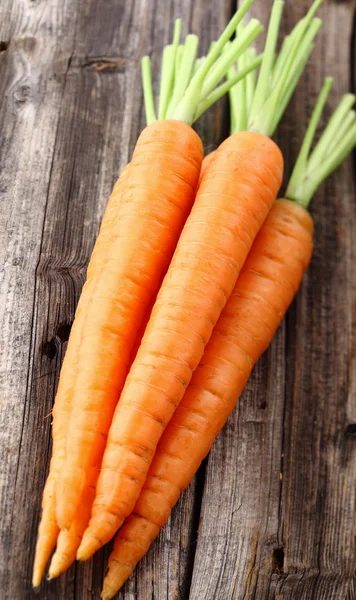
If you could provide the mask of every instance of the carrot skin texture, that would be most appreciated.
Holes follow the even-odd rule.
[[[79,508],[91,468],[99,469],[113,413],[126,377],[130,353],[151,298],[156,293],[162,274],[168,265],[184,223],[193,203],[201,166],[203,150],[200,138],[188,125],[178,121],[158,121],[147,127],[138,140],[128,171],[121,198],[118,217],[113,225],[113,237],[98,283],[93,292],[86,315],[86,324],[81,335],[66,448],[66,457],[57,488],[56,515],[60,529],[69,529]]]
[[[101,468],[91,520],[76,557],[85,561],[102,545],[111,539],[124,520],[132,511],[145,479],[160,437],[179,403],[204,350],[222,310],[233,289],[240,270],[253,242],[275,199],[281,183],[283,167],[283,160],[279,149],[270,139],[257,133],[244,132],[233,135],[221,145],[201,182],[192,211],[185,225],[170,266],[159,293],[141,345],[128,377],[113,419]]]
[[[200,364],[196,370],[184,397],[161,439],[144,485],[133,511],[116,537],[113,551],[109,559],[109,569],[104,582],[102,598],[108,600],[112,598],[131,574],[139,560],[143,557],[167,520],[182,490],[186,488],[208,452],[214,440],[234,408],[246,384],[255,363],[268,346],[299,286],[312,254],[313,222],[307,211],[295,203],[288,200],[280,200],[275,203],[255,241],[231,296],[215,328]]]
[[[115,185],[107,205],[100,228],[100,232],[95,244],[87,271],[87,279],[82,292],[63,362],[60,379],[53,409],[53,419],[52,430],[53,444],[50,468],[43,494],[41,519],[38,532],[33,573],[33,587],[39,586],[47,563],[56,545],[60,530],[56,518],[55,500],[57,480],[64,461],[66,440],[75,376],[75,365],[78,354],[80,337],[75,333],[83,327],[85,307],[104,261],[108,245],[111,239],[112,225],[118,210],[123,185],[127,171],[127,167],[125,167]]]
[[[206,172],[210,167],[211,163],[214,158],[216,154],[216,150],[215,150],[204,157],[200,173],[199,184],[199,186]]]
[[[81,508],[76,515],[69,530],[64,530],[60,531],[57,541],[57,548],[52,558],[49,570],[49,579],[56,578],[71,566],[75,560],[77,551],[80,545],[84,532],[88,526],[90,519],[92,506],[95,496],[95,489],[98,474],[96,470],[93,474],[93,480],[89,482],[84,496],[82,499]],[[145,330],[156,298],[153,298],[145,316],[130,356],[129,368],[134,360],[141,342]]]

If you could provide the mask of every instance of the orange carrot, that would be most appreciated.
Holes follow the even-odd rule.
[[[282,200],[274,205],[257,237],[232,294],[215,328],[202,359],[180,404],[167,427],[160,441],[143,488],[134,508],[116,538],[103,588],[102,599],[107,600],[113,597],[133,571],[139,560],[144,556],[166,522],[181,492],[188,485],[235,405],[249,377],[255,362],[268,346],[296,291],[311,254],[312,244],[312,222],[306,211],[293,202]]]
[[[54,441],[51,468],[44,494],[43,505],[43,513],[40,526],[35,562],[33,584],[39,585],[47,561],[56,542],[59,530],[54,509],[57,479],[64,460],[66,441],[66,433],[68,426],[76,371],[76,367],[88,303],[92,301],[92,293],[98,284],[112,238],[119,211],[119,197],[124,186],[125,174],[123,174],[116,185],[108,205],[100,232],[88,269],[87,283],[84,287],[62,371],[61,380],[54,409],[53,437]],[[89,520],[92,499],[98,468],[91,473],[81,504],[81,509],[76,515],[70,527],[59,535],[57,549],[50,568],[50,577],[54,577],[67,568],[74,558],[83,532]],[[168,100],[173,100],[168,92],[177,91],[182,94],[189,81],[183,85],[180,77],[174,84],[174,90],[170,90],[169,80],[173,68],[166,62],[169,68],[165,75],[162,70],[160,109],[160,119],[165,117],[165,109],[168,109]],[[255,21],[250,26],[250,31],[239,43],[235,43],[235,48],[231,55],[232,61],[263,28]],[[128,365],[129,368],[135,356],[152,308],[155,298],[153,297],[139,329],[138,335],[134,336],[134,343]],[[170,59],[174,68],[174,55],[179,42],[180,20],[176,20],[173,46],[166,47],[163,56],[165,60]],[[197,36],[188,36],[186,42],[187,49],[191,48],[182,67],[183,76],[188,71],[189,61],[194,61],[193,55],[196,49]],[[225,38],[232,33],[234,25],[243,15],[252,1],[248,0],[245,5],[235,17],[223,34]],[[152,108],[145,96],[147,119],[152,121]],[[216,99],[208,99],[209,106],[226,91],[215,90]],[[200,79],[200,89],[205,80]],[[205,95],[200,95],[199,102],[203,99]],[[239,80],[245,75],[240,73]],[[210,86],[210,93],[215,84]],[[220,40],[221,48],[224,40]],[[259,64],[256,60],[254,68]],[[224,70],[220,68],[221,76]]]
[[[180,405],[174,414],[160,441],[140,496],[132,512],[116,538],[102,594],[103,600],[110,600],[131,574],[137,563],[144,555],[166,521],[181,492],[189,483],[235,405],[249,377],[255,363],[268,346],[299,286],[312,254],[313,223],[307,207],[317,187],[342,161],[356,144],[356,114],[350,109],[356,98],[349,94],[344,97],[314,151],[310,154],[311,145],[332,81],[327,78],[321,92],[310,122],[286,195],[294,200],[282,199],[274,204],[254,243],[240,276],[215,328],[203,356]],[[206,173],[214,166],[213,160]]]
[[[193,202],[202,160],[202,145],[200,139],[187,123],[192,123],[202,98],[202,91],[207,75],[235,28],[253,1],[246,0],[189,84],[189,70],[193,69],[197,44],[197,36],[188,36],[178,79],[183,91],[174,89],[168,112],[172,119],[152,122],[140,136],[129,167],[117,216],[113,228],[113,239],[86,312],[85,321],[80,340],[66,446],[66,456],[57,487],[56,500],[56,517],[61,529],[68,529],[72,524],[94,472],[98,473],[112,416],[125,380],[131,352],[148,306],[157,291],[162,274],[168,265],[184,223]],[[241,48],[234,42],[233,53],[243,52],[262,27],[254,20],[247,35],[241,36]],[[153,99],[145,93],[145,103],[149,122],[154,120]],[[143,72],[145,83],[151,76],[145,59]],[[210,92],[211,80],[205,93]]]
[[[222,144],[203,179],[157,299],[140,348],[128,376],[112,422],[99,476],[91,520],[78,552],[79,559],[85,559],[111,538],[134,507],[144,481],[159,439],[180,401],[194,371],[198,364],[221,312],[234,287],[237,277],[254,239],[276,197],[282,178],[283,162],[280,150],[270,139],[257,133],[247,132],[234,135]]]
[[[57,480],[63,464],[65,452],[66,435],[68,426],[75,374],[75,365],[79,350],[79,343],[80,335],[75,334],[82,329],[86,307],[103,264],[112,233],[112,223],[117,213],[123,184],[127,172],[125,168],[114,188],[105,211],[98,238],[94,247],[91,259],[88,267],[87,280],[82,292],[70,338],[66,354],[63,362],[60,380],[53,409],[53,424],[52,428],[53,444],[52,455],[49,474],[44,489],[42,503],[42,514],[38,532],[33,575],[33,584],[36,588],[40,583],[47,563],[57,542],[59,531],[56,519],[55,508],[55,493]]]
[[[91,510],[95,495],[95,488],[97,480],[97,473],[94,471],[93,478],[89,483],[81,504],[81,509],[77,513],[70,528],[67,530],[60,531],[57,541],[57,545],[56,550],[52,558],[49,570],[49,579],[56,578],[67,569],[75,560],[77,551],[80,545],[84,532],[88,525],[90,518]],[[154,298],[151,302],[145,315],[132,350],[128,366],[128,371],[131,366],[135,358],[145,330],[156,298]]]
[[[79,559],[85,560],[110,539],[133,509],[143,484],[157,444],[167,424],[179,403],[194,371],[199,362],[217,320],[234,287],[237,277],[253,241],[275,198],[281,182],[282,158],[276,146],[269,140],[294,89],[312,47],[312,42],[321,23],[313,18],[321,0],[316,0],[306,17],[300,22],[282,51],[282,61],[275,60],[275,51],[283,5],[282,0],[274,0],[260,74],[252,100],[251,117],[246,123],[251,131],[233,135],[218,149],[201,181],[195,204],[185,226],[167,275],[162,286],[138,354],[133,364],[113,419],[99,477],[90,523],[77,554]],[[237,35],[244,35],[244,28],[240,23]]]
[[[78,509],[90,470],[94,468],[98,471],[114,409],[125,379],[131,350],[148,305],[158,286],[162,273],[169,263],[180,232],[192,204],[202,159],[202,147],[200,139],[190,127],[180,121],[159,121],[148,126],[140,136],[127,174],[116,222],[113,226],[113,239],[86,314],[86,327],[80,338],[72,405],[66,445],[66,459],[61,472],[59,490],[57,497],[57,520],[62,529],[69,528]]]

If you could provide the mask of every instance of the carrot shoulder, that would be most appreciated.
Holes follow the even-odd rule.
[[[197,365],[223,308],[232,291],[241,268],[256,235],[266,217],[281,184],[283,165],[281,153],[273,142],[261,134],[246,132],[232,136],[220,146],[209,170],[203,178],[191,213],[182,232],[177,248],[160,291],[141,345],[129,374],[113,419],[101,468],[90,524],[77,555],[81,559],[88,558],[92,553],[111,538],[133,508],[145,479],[160,437],[178,405]]]

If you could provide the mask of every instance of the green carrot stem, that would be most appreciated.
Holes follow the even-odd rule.
[[[356,120],[354,120],[354,113],[351,109],[356,99],[352,94],[345,95],[330,120],[313,152],[310,151],[322,113],[332,85],[332,78],[326,78],[317,100],[311,119],[286,192],[286,197],[307,208],[315,192],[320,185],[344,160],[356,145]],[[342,138],[338,133],[341,117],[352,124]],[[335,136],[339,142],[330,149],[330,142]]]
[[[186,38],[186,40],[183,49],[181,58],[171,100],[167,112],[167,117],[171,119],[177,106],[184,96],[191,79],[193,68],[195,63],[198,46],[198,37],[190,33]]]
[[[219,86],[206,98],[199,103],[197,111],[194,118],[194,121],[198,119],[206,110],[216,102],[233,87],[244,78],[252,71],[256,69],[260,65],[262,61],[263,55],[261,54],[252,61],[249,66],[239,73],[235,73],[235,75]]]
[[[184,49],[184,45],[183,44],[179,44],[177,50],[176,57],[176,61],[174,67],[174,80],[175,86],[177,81],[183,54]]]
[[[183,98],[174,112],[173,118],[191,123],[196,112],[196,108],[201,98],[201,92],[204,81],[209,71],[220,54],[228,41],[252,4],[254,0],[244,0],[242,5],[235,14],[219,38],[213,46],[202,64],[193,77]]]
[[[280,77],[284,67],[286,61],[290,53],[291,48],[293,41],[292,34],[288,34],[284,39],[282,43],[282,46],[276,58],[275,63],[273,67],[272,78],[272,86],[276,85]]]
[[[234,96],[233,101],[230,97],[230,104],[241,107],[239,111],[232,111],[230,116],[232,124],[233,130],[238,130],[242,131],[247,129],[248,119],[247,105],[246,88],[246,77],[245,77],[229,90],[229,94]],[[240,57],[237,62],[238,72],[244,71],[249,65],[248,48]],[[242,20],[236,31],[236,36],[241,36],[245,28],[244,22]],[[232,66],[227,73],[227,77],[230,81],[236,72],[234,66]]]
[[[230,127],[233,131],[237,131],[240,125],[242,118],[240,115],[240,111],[236,109],[237,106],[241,106],[241,112],[245,112],[243,113],[246,114],[246,102],[240,97],[242,96],[241,91],[240,84],[239,82],[232,86],[229,91],[230,111]],[[228,81],[231,81],[237,74],[235,66],[231,66],[227,74]],[[241,102],[241,98],[244,103],[243,106]]]
[[[142,77],[144,100],[146,119],[147,126],[156,120],[154,105],[154,101],[152,83],[152,73],[151,60],[149,56],[144,56],[141,61]]]
[[[254,0],[244,0],[243,4],[233,17],[217,41],[211,44],[208,55],[197,60],[198,38],[194,35],[188,35],[183,46],[179,45],[181,24],[180,20],[176,21],[173,43],[164,49],[162,57],[160,91],[158,110],[158,118],[163,119],[168,118],[182,121],[192,125],[195,120],[235,84],[259,65],[261,61],[259,57],[253,60],[247,68],[241,70],[234,80],[218,85],[223,78],[234,61],[238,59],[262,30],[262,26],[256,19],[252,20],[246,28],[241,28],[241,34],[233,42],[228,41]],[[147,56],[142,61],[142,74],[146,116],[148,124],[156,119],[152,86],[151,63]]]
[[[309,163],[311,169],[317,167],[329,153],[329,147],[347,115],[351,109],[355,102],[355,96],[352,94],[346,94],[342,99],[339,105],[333,114],[323,134],[311,155]]]
[[[204,97],[208,96],[220,81],[234,63],[245,51],[263,30],[262,25],[256,19],[252,19],[242,33],[231,43],[226,51],[222,53],[220,57],[210,70],[202,87],[201,94]]]
[[[308,160],[311,148],[321,116],[323,110],[331,89],[333,82],[331,77],[325,79],[324,83],[314,109],[297,159],[290,179],[286,193],[288,197],[294,197],[300,185],[300,181],[304,179],[308,166]]]
[[[159,97],[158,119],[164,119],[171,96],[174,84],[174,68],[176,61],[176,54],[180,39],[181,29],[181,19],[176,19],[174,29],[173,43],[164,48],[162,56],[161,77]]]
[[[246,83],[246,106],[248,115],[249,117],[249,108],[251,107],[256,86],[257,80],[257,71],[254,69],[247,74],[245,79]],[[255,48],[251,47],[246,51],[245,56],[247,60],[247,66],[251,65],[256,57],[257,53]]]
[[[264,56],[250,112],[250,117],[252,121],[262,108],[266,100],[269,93],[272,74],[272,70],[280,25],[284,4],[283,0],[274,0],[268,30],[264,53]]]
[[[338,130],[332,141],[330,142],[329,149],[329,153],[333,152],[333,151],[339,144],[348,133],[350,129],[356,121],[356,113],[354,110],[350,110],[346,116],[343,122],[338,129]]]
[[[281,95],[279,106],[277,108],[273,122],[272,131],[275,131],[279,123],[294,92],[301,75],[302,74],[309,59],[314,46],[314,40],[322,24],[320,19],[314,18],[306,34],[299,47],[299,52],[292,69],[291,69],[284,89]]]
[[[286,91],[291,76],[290,74],[291,70],[296,69],[296,64],[298,64],[300,53],[304,51],[303,41],[308,32],[316,12],[323,0],[315,0],[307,14],[297,25],[293,33],[289,53],[280,72],[279,78],[274,87],[270,89],[270,94],[259,111],[252,115],[249,124],[249,128],[269,136],[273,135],[274,131],[274,125],[276,122],[276,113]],[[315,25],[312,25],[312,32],[314,32]],[[273,25],[270,24],[269,28]]]

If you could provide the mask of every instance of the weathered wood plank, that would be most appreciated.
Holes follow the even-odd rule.
[[[354,432],[355,399],[348,392],[355,387],[355,371],[348,369],[355,351],[352,345],[352,317],[355,305],[355,265],[353,245],[356,229],[351,159],[319,192],[311,208],[316,227],[314,258],[295,303],[269,350],[257,366],[237,409],[217,441],[209,457],[190,599],[310,600],[354,598],[355,542],[355,498],[356,452]],[[323,9],[324,29],[316,46],[311,63],[293,101],[279,137],[287,162],[291,165],[301,141],[306,122],[324,75],[329,74],[335,76],[335,87],[328,110],[349,87],[349,53],[354,6],[347,3],[328,3]],[[287,29],[301,16],[308,2],[288,2],[285,9]],[[256,1],[255,10],[266,19],[272,2]]]
[[[4,340],[0,357],[0,437],[0,506],[1,522],[0,573],[2,594],[8,597],[11,574],[16,572],[20,582],[23,573],[21,568],[26,552],[26,546],[19,552],[21,540],[14,540],[12,528],[13,523],[25,523],[17,512],[15,493],[18,477],[18,460],[22,436],[27,426],[25,409],[29,399],[29,374],[34,364],[32,335],[36,318],[33,307],[36,284],[36,272],[42,241],[42,230],[46,212],[48,181],[51,171],[59,113],[73,39],[68,27],[69,22],[75,20],[75,7],[69,2],[57,3],[52,1],[41,5],[33,3],[27,7],[4,4],[4,20],[0,19],[1,29],[0,39],[10,44],[0,55],[0,94],[1,98],[0,117],[1,139],[0,152],[1,192],[1,296],[0,327]],[[27,491],[31,496],[32,484],[30,477]],[[15,563],[11,563],[10,555],[15,557]]]

